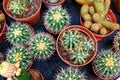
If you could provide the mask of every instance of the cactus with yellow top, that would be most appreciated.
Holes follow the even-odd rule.
[[[120,57],[116,55],[113,51],[109,50],[105,50],[103,51],[99,54],[98,54],[93,62],[93,69],[95,70],[96,74],[100,76],[105,79],[109,79],[112,80],[117,77],[119,76],[120,72]]]

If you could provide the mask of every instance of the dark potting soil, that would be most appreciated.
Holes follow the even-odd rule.
[[[33,0],[29,3],[27,3],[26,8],[22,15],[18,15],[12,14],[10,11],[10,13],[13,17],[20,18],[26,18],[32,15],[39,9],[40,5],[40,0]],[[14,0],[9,0],[12,1]]]
[[[4,22],[0,23],[0,34],[1,32],[2,31],[4,26]]]

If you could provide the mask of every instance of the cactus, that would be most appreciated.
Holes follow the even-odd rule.
[[[89,6],[89,12],[92,16],[95,12],[95,10],[93,6]]]
[[[87,14],[89,9],[88,4],[84,4],[81,8],[80,13],[82,17],[86,14]]]
[[[120,57],[115,54],[115,53],[110,50],[104,50],[99,54],[98,54],[93,62],[93,68],[98,75],[106,79],[108,79],[113,80],[114,78],[119,76],[120,72]]]
[[[85,21],[84,24],[85,27],[89,29],[90,29],[90,28],[92,24],[92,22],[90,21]]]
[[[60,0],[48,0],[49,3],[56,3]]]
[[[12,2],[11,0],[8,6],[9,11],[13,14],[18,15],[22,15],[25,9],[25,5],[24,5],[18,0],[13,0]]]
[[[43,33],[40,33],[33,37],[33,38],[30,42],[30,48],[33,52],[34,53],[34,57],[38,57],[40,59],[45,59],[43,60],[50,58],[51,56],[51,54],[52,56],[55,50],[55,40],[54,39],[50,34],[42,32]]]
[[[0,13],[0,23],[4,22],[5,19],[5,15],[1,12]]]
[[[94,22],[98,22],[98,23],[102,21],[99,14],[98,13],[94,13],[92,16],[92,18]]]
[[[30,53],[25,49],[21,47],[13,47],[12,49],[8,51],[7,60],[8,61],[13,64],[18,63],[20,64],[20,68],[25,69],[28,67],[31,62],[32,57]]]
[[[99,31],[101,35],[105,35],[109,33],[109,29],[108,31],[105,27],[101,27],[100,31]]]
[[[75,50],[72,54],[71,57],[71,61],[72,59],[73,63],[78,64],[76,63],[83,64],[86,62],[87,62],[88,58],[91,56],[90,51],[93,51],[94,50],[93,41],[92,40],[88,40],[86,37],[81,40],[80,41],[76,46],[75,44]]]
[[[83,19],[86,21],[92,21],[92,19],[91,15],[87,13],[88,14],[84,14]]]
[[[44,22],[48,31],[50,30],[52,33],[57,34],[64,28],[69,24],[69,16],[66,10],[62,9],[54,8],[56,9],[51,9],[46,13],[45,17],[45,21]]]
[[[21,0],[22,3],[29,3],[33,0]]]
[[[94,23],[93,25],[92,23],[90,30],[94,32],[94,33],[98,33],[102,26],[100,23]]]
[[[84,76],[84,72],[83,74],[82,72],[78,70],[78,68],[67,67],[69,68],[65,69],[62,68],[60,72],[56,75],[56,79],[54,80],[87,80],[85,74]]]
[[[12,23],[12,24],[8,29],[7,33],[7,37],[8,41],[9,41],[14,44],[17,44],[22,45],[26,43],[29,39],[30,37],[31,32],[32,33],[30,29],[29,30],[29,25],[20,23]]]

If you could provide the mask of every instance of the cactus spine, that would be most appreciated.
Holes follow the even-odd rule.
[[[35,56],[33,57],[38,57],[40,59],[44,59],[44,60],[51,57],[51,54],[52,56],[55,50],[55,40],[54,39],[50,34],[42,32],[43,33],[40,33],[33,37],[33,38],[30,43],[30,48],[33,52]]]
[[[120,57],[118,57],[115,53],[110,50],[105,50],[103,51],[99,54],[97,56],[93,62],[93,67],[96,73],[102,77],[108,79],[113,79],[119,75],[120,73]]]

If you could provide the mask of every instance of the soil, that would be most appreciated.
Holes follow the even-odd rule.
[[[22,15],[18,15],[20,16],[13,14],[9,11],[12,16],[18,18],[26,18],[32,15],[39,9],[40,5],[40,0],[33,0],[29,3],[27,3],[26,8]],[[11,1],[15,1],[13,0],[8,0]],[[9,5],[9,4],[8,3],[8,5]]]
[[[1,32],[2,31],[4,26],[4,22],[0,23],[0,34]]]

